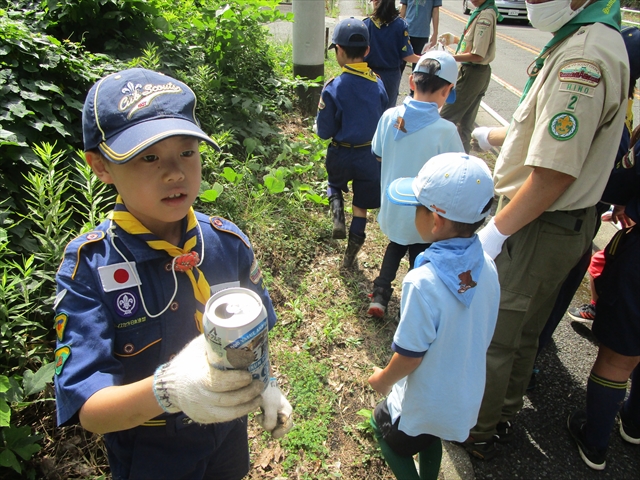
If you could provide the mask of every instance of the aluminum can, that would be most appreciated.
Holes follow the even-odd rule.
[[[262,381],[266,388],[269,378],[268,329],[267,312],[259,296],[251,290],[239,287],[220,290],[207,301],[203,322],[204,333],[210,348],[207,352],[210,364],[216,368],[223,369],[241,368],[249,364],[248,370],[254,378]]]

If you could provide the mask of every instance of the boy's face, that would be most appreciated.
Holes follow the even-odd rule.
[[[114,184],[126,207],[145,227],[158,236],[166,240],[181,235],[181,221],[186,215],[198,195],[201,181],[201,162],[199,150],[199,141],[196,137],[182,136],[172,136],[153,145],[125,164],[113,164],[97,154],[86,152],[87,160],[100,180],[108,184]]]
[[[480,6],[485,3],[486,0],[471,0],[471,2],[476,8]]]
[[[415,224],[417,230],[421,238],[427,243],[433,243],[433,235],[432,231],[434,226],[434,214],[428,209],[422,205],[416,207]]]
[[[457,236],[451,222],[422,205],[416,207],[415,225],[418,232],[422,239],[427,243],[431,243],[443,240]]]

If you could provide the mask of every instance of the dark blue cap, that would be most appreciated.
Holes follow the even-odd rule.
[[[369,46],[369,33],[367,28],[363,21],[352,17],[340,21],[335,27],[332,36],[332,42],[328,49],[335,48],[336,44],[342,47],[365,47]],[[358,35],[360,37],[353,38],[354,35]]]
[[[98,148],[107,159],[115,163],[125,163],[153,144],[172,136],[191,136],[199,138],[218,149],[217,145],[200,127],[195,115],[196,97],[192,90],[184,83],[160,73],[140,68],[133,68],[109,75],[98,81],[89,91],[83,109],[83,135],[85,152]]]

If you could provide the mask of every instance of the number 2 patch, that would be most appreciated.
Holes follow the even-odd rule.
[[[578,132],[578,120],[574,115],[565,112],[556,115],[550,120],[548,129],[551,136],[557,140],[563,141],[571,139]]]

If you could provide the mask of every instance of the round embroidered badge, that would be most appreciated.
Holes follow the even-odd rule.
[[[139,303],[136,297],[133,293],[129,292],[124,292],[116,297],[115,302],[115,307],[119,316],[124,317],[129,317],[135,314],[138,309]]]
[[[549,127],[549,132],[554,139],[564,141],[570,139],[577,133],[578,127],[578,121],[576,117],[569,113],[561,113],[556,115],[550,120]]]

